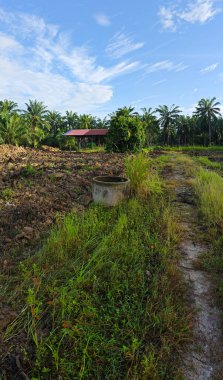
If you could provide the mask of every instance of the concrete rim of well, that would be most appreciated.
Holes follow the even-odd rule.
[[[98,176],[93,178],[93,182],[96,184],[98,184],[110,186],[125,185],[129,183],[130,181],[128,178],[116,176]]]

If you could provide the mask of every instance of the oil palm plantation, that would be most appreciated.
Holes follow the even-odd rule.
[[[65,125],[66,127],[66,131],[73,130],[71,129],[76,129],[78,126],[78,116],[76,112],[68,111],[66,111],[66,116],[64,118]]]
[[[18,104],[15,102],[10,100],[4,99],[6,100],[0,101],[0,115],[4,117],[5,116],[9,114],[17,113],[18,111]]]
[[[82,114],[79,116],[78,123],[78,128],[81,129],[90,129],[95,126],[95,121],[93,117],[91,115],[87,114]]]
[[[176,134],[176,130],[177,122],[179,118],[181,111],[178,106],[176,106],[173,104],[169,109],[167,105],[159,106],[154,112],[159,113],[159,117],[158,121],[161,129],[162,129],[162,132],[164,144],[170,145],[173,141]]]
[[[64,123],[62,117],[60,113],[56,111],[49,111],[45,119],[49,127],[49,133],[52,137],[56,137],[60,131],[62,134]]]
[[[200,121],[205,136],[205,134],[208,129],[208,137],[209,145],[211,144],[212,140],[212,125],[215,120],[221,115],[219,106],[220,104],[221,103],[217,102],[215,97],[211,98],[207,99],[203,98],[199,101],[195,111],[194,114]]]
[[[158,138],[159,132],[159,125],[157,120],[154,114],[156,112],[151,110],[153,109],[151,108],[144,108],[146,107],[142,108],[141,109],[143,113],[141,117],[142,122],[143,122],[145,127],[146,145],[151,145],[152,143],[156,143]]]
[[[24,143],[26,143],[27,131],[23,118],[19,115],[15,113],[13,114],[8,114],[8,116],[4,118],[0,119],[0,139],[2,143],[6,144],[10,144],[18,146]]]
[[[44,138],[48,129],[48,125],[46,122],[46,117],[48,113],[47,107],[46,107],[42,101],[33,100],[29,100],[29,103],[25,103],[27,108],[24,112],[23,115],[29,128],[30,132],[29,137],[29,141],[32,146],[37,147]]]

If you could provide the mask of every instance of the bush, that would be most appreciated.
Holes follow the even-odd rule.
[[[143,147],[145,143],[145,132],[143,123],[140,118],[138,114],[133,114],[131,113],[133,109],[124,107],[125,108],[120,109],[115,113],[111,116],[109,132],[108,131],[106,146],[106,150],[112,152],[124,152],[128,151],[135,152],[140,151]]]
[[[76,138],[68,136],[63,136],[62,134],[58,140],[59,147],[61,150],[76,151],[78,150],[78,144]]]

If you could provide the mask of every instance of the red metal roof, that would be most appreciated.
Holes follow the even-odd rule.
[[[76,130],[71,130],[63,134],[66,136],[103,136],[107,134],[108,132],[108,130],[106,129],[74,129]]]

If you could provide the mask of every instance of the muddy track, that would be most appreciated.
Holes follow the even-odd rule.
[[[223,378],[223,343],[221,328],[221,314],[215,304],[210,277],[207,273],[201,270],[196,266],[196,262],[200,255],[209,249],[208,243],[201,239],[205,232],[204,228],[200,222],[196,208],[193,199],[193,194],[185,176],[184,167],[173,162],[173,167],[164,173],[164,177],[167,183],[175,193],[175,198],[173,202],[173,206],[178,222],[182,228],[182,236],[179,246],[181,257],[179,265],[185,281],[188,287],[188,302],[195,311],[195,316],[192,334],[192,340],[183,353],[182,358],[182,371],[186,380],[201,380],[214,379],[219,380]]]

